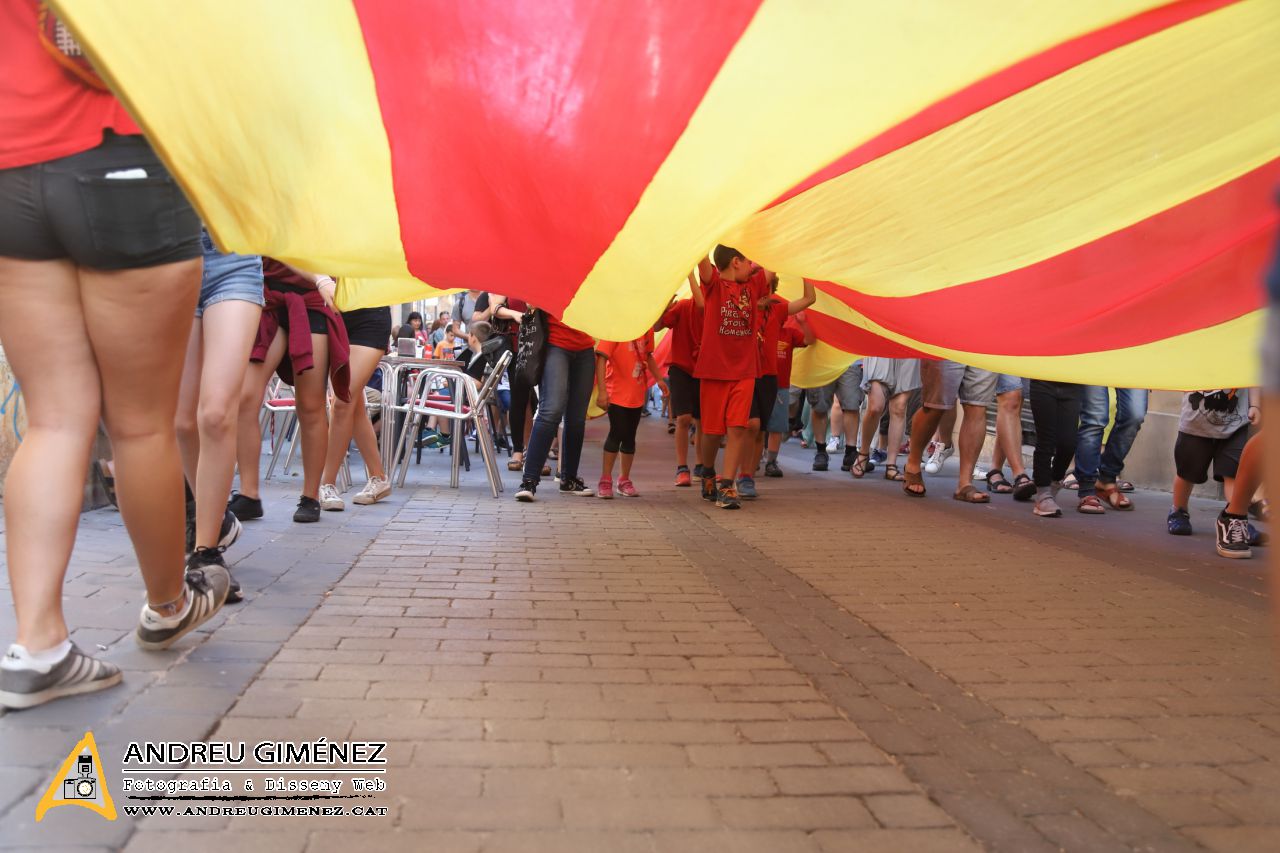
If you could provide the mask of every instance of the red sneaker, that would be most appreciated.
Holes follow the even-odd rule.
[[[598,483],[596,494],[600,499],[612,499],[614,495],[613,490],[613,483],[611,479],[601,479]]]
[[[692,477],[690,471],[686,468],[682,468],[677,471],[675,482],[675,486],[680,487],[691,487],[692,483]]]

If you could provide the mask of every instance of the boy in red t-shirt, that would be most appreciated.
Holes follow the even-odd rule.
[[[803,296],[787,302],[776,294],[778,284],[776,275],[770,275],[770,293],[758,303],[760,318],[758,340],[758,375],[756,379],[749,428],[752,440],[751,449],[743,460],[737,483],[740,498],[753,499],[757,496],[754,477],[764,451],[764,432],[770,422],[778,397],[779,382],[777,350],[787,318],[806,309],[817,300],[813,283],[806,278],[803,283]]]
[[[757,339],[759,316],[758,302],[769,293],[769,274],[749,261],[736,249],[718,244],[713,253],[714,267],[706,258],[701,261],[697,270],[702,283],[700,288],[691,280],[695,304],[703,310],[703,330],[694,374],[699,380],[703,437],[701,445],[702,496],[724,509],[737,509],[741,506],[734,476],[743,466],[750,444],[749,426],[755,381],[759,373]],[[726,436],[725,470],[730,475],[717,482],[714,469],[721,436]]]
[[[694,377],[695,364],[700,342],[703,321],[702,312],[691,298],[672,302],[655,325],[655,331],[667,328],[671,330],[670,363],[668,373],[668,381],[670,388],[671,413],[675,418],[675,439],[677,468],[675,485],[679,487],[691,487],[693,476],[700,476],[701,464],[696,465],[697,469],[692,476],[688,464],[688,452],[691,430],[697,430],[700,441],[701,435],[696,423],[700,421],[699,402],[699,380]]]
[[[661,380],[659,370],[653,355],[654,337],[651,331],[630,342],[600,342],[596,347],[597,406],[607,411],[610,427],[609,433],[604,442],[602,473],[596,494],[599,498],[610,499],[614,495],[613,466],[621,453],[621,475],[617,484],[617,493],[628,498],[640,496],[630,478],[635,451],[636,434],[644,409],[649,386],[649,377],[654,377],[666,393],[666,383]]]

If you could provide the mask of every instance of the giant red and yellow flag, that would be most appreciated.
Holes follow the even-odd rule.
[[[801,276],[818,282],[819,303],[808,313],[821,342],[798,366],[797,381],[816,381],[860,354],[930,354],[1028,376],[1164,388],[1236,386],[1255,382],[1262,265],[1278,219],[1269,197],[1280,176],[1280,2],[1272,0],[986,0],[886,3],[879,0],[722,0],[718,2],[578,0],[404,0],[129,0],[57,0],[56,6],[148,132],[222,245],[344,275],[346,305],[391,304],[442,289],[476,288],[523,296],[599,337],[630,340],[654,320],[690,267],[717,241],[729,242],[797,287]]]

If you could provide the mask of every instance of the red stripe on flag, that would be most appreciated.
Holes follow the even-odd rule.
[[[1058,45],[997,72],[939,101],[853,150],[784,194],[765,208],[774,207],[826,181],[844,174],[923,138],[1011,96],[1098,56],[1150,35],[1239,1],[1235,0],[1178,0]]]
[[[565,0],[513,3],[502,0],[420,0],[401,3],[355,0],[389,142],[402,239],[410,271],[437,287],[484,289],[519,294],[558,316],[626,221],[758,7],[760,0],[708,4],[666,0],[630,3]]]
[[[844,351],[860,356],[866,355],[890,358],[934,358],[840,319],[810,308],[805,314],[806,321],[819,341]],[[829,289],[830,285],[823,282],[823,290]]]
[[[820,287],[882,327],[931,345],[997,355],[1052,356],[1109,350],[1148,343],[1224,323],[1260,308],[1264,301],[1262,281],[1280,218],[1280,213],[1271,202],[1271,191],[1280,181],[1279,158],[1216,189],[1124,229],[1044,261],[993,278],[908,297],[872,297],[835,284],[823,283]]]

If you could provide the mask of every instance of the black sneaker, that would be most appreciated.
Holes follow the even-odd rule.
[[[784,477],[783,472],[776,461],[767,461],[764,467],[764,473],[766,477],[775,477],[773,478]]]
[[[122,679],[121,670],[110,663],[87,656],[73,642],[69,651],[62,661],[52,666],[48,673],[36,670],[0,668],[0,706],[15,709],[29,708],[62,697],[97,691],[119,684]],[[16,661],[16,656],[10,653],[9,660]]]
[[[224,549],[229,547],[237,541],[243,529],[240,521],[231,509],[227,508],[224,512],[224,516],[220,529],[217,547]],[[189,556],[196,551],[196,526],[194,518],[188,517],[186,533],[186,554]]]
[[[520,502],[534,502],[536,490],[538,483],[525,477],[521,482],[520,486],[515,495],[516,500]]]
[[[188,633],[211,618],[225,604],[230,584],[229,574],[222,565],[212,564],[186,573],[185,580],[186,593],[191,602],[187,614],[175,625],[168,627],[163,626],[149,606],[144,604],[135,636],[136,643],[142,648],[150,650],[166,649]]]
[[[228,508],[238,520],[244,521],[263,518],[263,505],[261,500],[257,498],[251,498],[234,491],[228,503]]]
[[[570,478],[566,477],[561,477],[560,482],[560,493],[564,495],[570,495],[584,497],[589,497],[594,496],[594,491],[586,486],[583,480],[579,477]]]
[[[704,476],[704,472],[703,465],[699,463],[695,465],[692,472],[692,476],[696,479],[700,479]]]
[[[1224,557],[1234,559],[1248,559],[1253,555],[1249,543],[1249,528],[1247,516],[1229,516],[1224,510],[1217,518],[1215,524],[1216,546],[1217,552]]]
[[[293,517],[293,521],[299,523],[312,523],[320,521],[321,507],[318,500],[304,495],[300,499]]]
[[[850,472],[857,455],[857,448],[846,446],[841,463],[841,471],[846,472]]]
[[[812,470],[817,471],[827,471],[829,467],[829,459],[828,454],[824,447],[820,447],[816,452],[812,466]]]
[[[227,572],[229,584],[226,603],[240,603],[243,599],[240,585],[231,574],[222,555],[224,547],[198,548],[189,557],[187,563],[187,572],[201,570],[208,566],[218,566]]]

